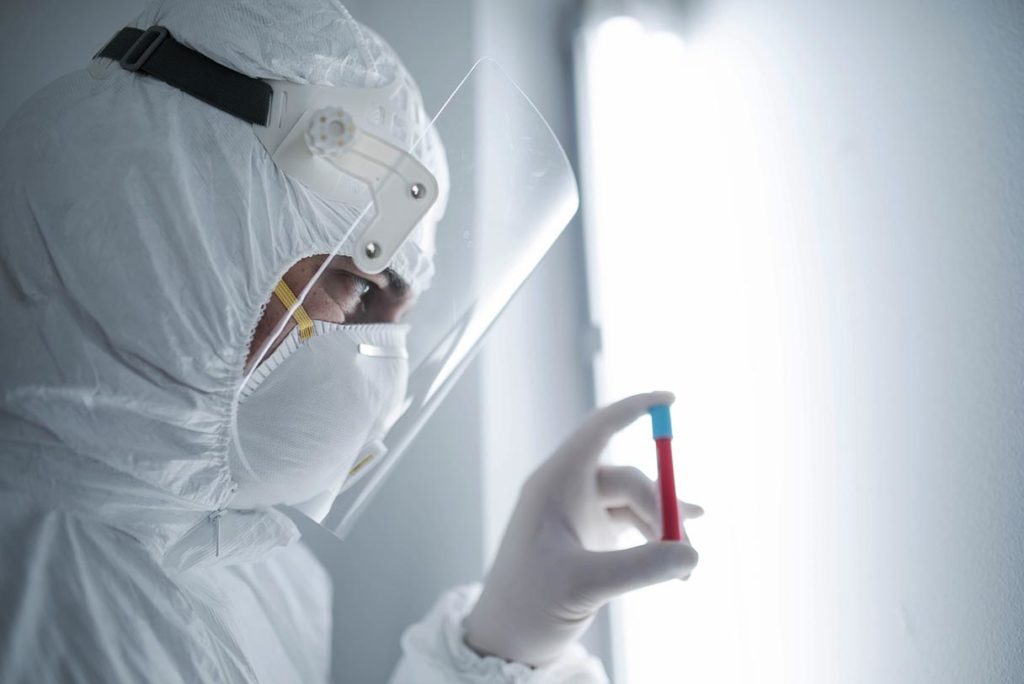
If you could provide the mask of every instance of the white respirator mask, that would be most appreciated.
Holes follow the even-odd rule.
[[[406,345],[407,326],[398,324],[367,324],[347,325],[305,319],[256,369],[238,398],[235,430],[229,448],[229,465],[239,488],[228,506],[241,509],[287,504],[320,521],[344,486],[353,484],[371,462],[384,456],[383,436],[402,412],[409,372]]]

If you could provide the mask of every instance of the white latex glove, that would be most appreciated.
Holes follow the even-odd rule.
[[[636,468],[603,466],[597,460],[612,436],[656,405],[675,401],[671,392],[657,392],[633,396],[594,412],[525,483],[478,602],[464,621],[466,643],[479,653],[538,666],[552,661],[588,627],[598,609],[614,596],[669,579],[688,577],[699,556],[688,542],[660,542],[660,507],[656,485]],[[615,538],[626,525],[636,527],[651,541],[643,546],[613,551]],[[696,517],[703,513],[699,507],[679,502],[682,519]]]

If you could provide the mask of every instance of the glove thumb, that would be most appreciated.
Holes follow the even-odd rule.
[[[636,589],[688,575],[698,563],[698,555],[695,549],[687,543],[658,541],[626,549],[606,552],[590,552],[589,569],[586,582],[588,593],[599,598],[602,602]]]

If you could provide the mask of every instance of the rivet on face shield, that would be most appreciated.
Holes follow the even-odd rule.
[[[426,190],[423,184],[419,183],[414,183],[410,188],[410,192],[411,196],[415,199],[419,199],[426,195]]]
[[[372,259],[377,257],[380,250],[379,245],[375,242],[371,242],[366,245],[365,249],[365,253],[367,257]]]

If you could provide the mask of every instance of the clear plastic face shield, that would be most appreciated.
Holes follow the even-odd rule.
[[[577,183],[563,149],[536,108],[494,61],[482,60],[473,67],[430,123],[420,122],[406,149],[395,143],[395,125],[415,127],[414,114],[395,120],[395,88],[357,90],[276,83],[270,125],[254,129],[283,172],[319,196],[357,207],[358,218],[300,291],[279,287],[274,294],[286,308],[262,348],[257,349],[239,389],[231,447],[241,462],[264,477],[274,477],[277,466],[260,468],[256,454],[269,446],[253,436],[270,421],[281,421],[282,458],[282,478],[292,469],[309,469],[281,504],[307,515],[343,538],[471,360],[482,338],[575,214],[578,206]],[[328,324],[307,313],[308,303],[340,257],[356,272],[395,283],[402,299],[401,314],[383,322]],[[423,146],[441,141],[447,162],[431,170],[422,162]],[[343,443],[329,459],[314,457],[303,463],[305,445]],[[286,381],[305,389],[282,398],[273,387]],[[290,416],[301,429],[291,434]]]

